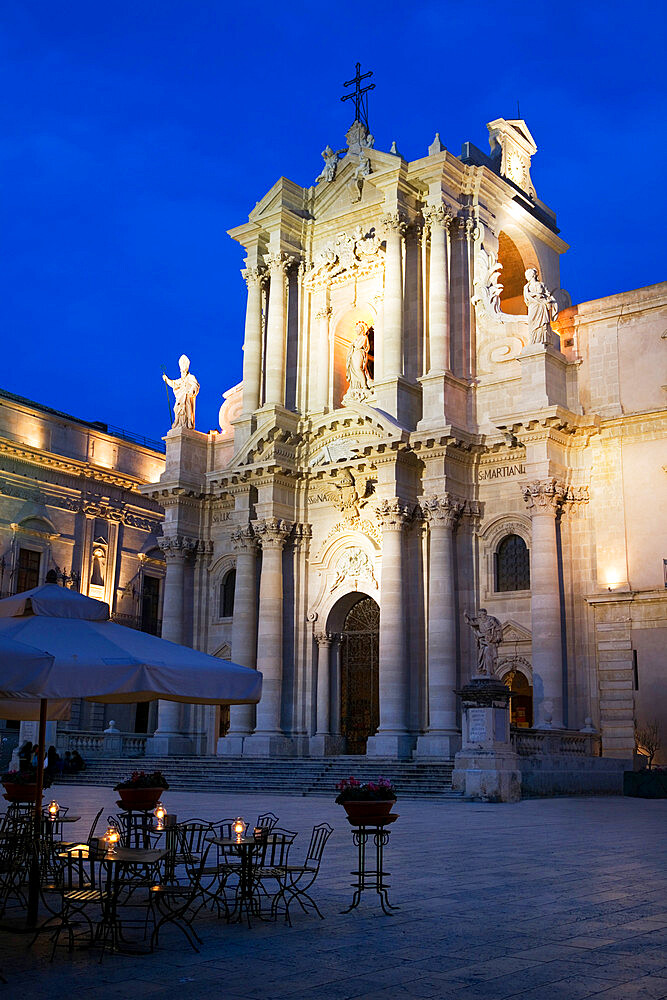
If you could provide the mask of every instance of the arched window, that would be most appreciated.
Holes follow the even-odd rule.
[[[234,607],[234,599],[236,576],[236,570],[232,569],[227,572],[220,585],[219,614],[221,618],[233,617]]]
[[[519,535],[511,534],[504,537],[499,544],[495,554],[495,592],[502,592],[526,590],[530,589],[530,563],[528,549],[525,542]]]

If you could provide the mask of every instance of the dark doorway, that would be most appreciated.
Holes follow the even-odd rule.
[[[161,623],[159,618],[160,602],[160,579],[145,575],[143,581],[141,612],[141,630],[154,635],[159,635],[161,630]]]
[[[17,586],[17,593],[21,593],[27,590],[35,588],[39,585],[39,577],[41,558],[41,552],[20,548],[19,552]]]
[[[363,597],[347,612],[341,637],[341,733],[346,739],[346,754],[365,754],[368,737],[374,734],[379,726],[378,655],[380,608],[372,598]]]

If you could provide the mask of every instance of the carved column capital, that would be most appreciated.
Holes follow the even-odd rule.
[[[553,477],[545,480],[536,480],[521,487],[523,498],[529,509],[531,515],[550,514],[555,516],[561,507],[566,496],[567,488]]]
[[[197,548],[198,544],[197,540],[186,536],[178,535],[173,536],[164,536],[157,539],[158,545],[165,557],[166,561],[186,560],[192,558]]]
[[[314,638],[319,648],[330,648],[335,640],[335,636],[328,633],[315,633]]]
[[[251,525],[247,525],[234,531],[231,536],[232,548],[237,552],[252,552],[257,550],[257,540],[252,529]]]
[[[252,522],[255,534],[260,545],[263,550],[278,549],[283,549],[292,528],[292,524],[284,520],[273,517],[257,520]]]
[[[402,237],[406,231],[407,225],[405,217],[401,211],[390,213],[386,213],[380,217],[379,223],[385,237],[394,234]]]
[[[324,307],[315,313],[315,318],[321,321],[328,320],[332,313],[331,307]]]
[[[307,546],[312,538],[312,526],[308,523],[295,523],[293,526],[292,533],[294,548],[298,550],[299,549]]]
[[[267,274],[266,268],[262,267],[247,267],[242,269],[241,270],[241,274],[250,290],[251,287],[261,287],[266,282]]]
[[[454,217],[454,213],[450,206],[446,204],[432,206],[427,206],[422,209],[422,213],[425,223],[425,228],[431,230],[438,228],[449,230]]]
[[[376,511],[378,521],[384,531],[400,531],[409,520],[411,515],[410,508],[397,498],[383,499]]]
[[[291,267],[296,263],[296,258],[284,252],[278,252],[276,253],[269,253],[264,256],[264,260],[271,271],[282,271],[285,275]]]
[[[431,530],[440,527],[451,530],[455,527],[465,508],[465,501],[447,492],[440,496],[432,495],[422,497],[420,501],[420,509]]]

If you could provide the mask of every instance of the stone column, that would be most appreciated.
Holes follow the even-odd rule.
[[[523,496],[531,514],[532,524],[530,559],[531,581],[531,614],[534,724],[534,728],[563,728],[563,679],[561,603],[560,598],[556,519],[565,495],[565,488],[554,479],[531,482],[522,488]]]
[[[268,518],[253,522],[254,531],[262,550],[262,563],[260,583],[257,648],[257,668],[263,675],[262,697],[257,707],[255,732],[244,740],[243,754],[258,756],[289,754],[290,742],[282,733],[281,720],[283,658],[283,548],[292,527],[291,523],[275,518]]]
[[[245,325],[245,334],[243,350],[243,415],[251,415],[260,405],[262,346],[262,327],[261,304],[262,287],[266,276],[264,268],[249,267],[241,271],[248,287],[248,292]]]
[[[440,497],[435,496],[422,498],[421,508],[429,526],[428,605],[428,670],[429,722],[427,733],[418,740],[417,749],[418,755],[450,757],[460,748],[460,737],[458,732],[456,713],[457,664],[454,541],[454,530],[465,504],[447,493]]]
[[[382,376],[384,380],[395,378],[403,374],[403,276],[402,243],[406,225],[400,212],[383,215],[381,222],[386,239],[383,331],[384,335]]]
[[[318,648],[317,697],[316,699],[317,711],[316,736],[329,736],[331,731],[330,716],[330,659],[333,637],[325,633],[314,635]]]
[[[257,544],[252,527],[247,525],[232,533],[232,545],[236,553],[236,573],[232,630],[232,645],[231,658],[234,663],[251,668],[256,668],[257,646]],[[218,740],[218,755],[237,755],[242,753],[244,740],[254,729],[255,706],[251,705],[230,706],[230,727],[227,735]]]
[[[449,278],[448,261],[448,231],[452,216],[448,207],[443,205],[424,208],[423,215],[430,231],[429,302],[429,346],[430,352],[429,375],[450,370]]]
[[[382,501],[377,513],[383,532],[382,568],[380,604],[379,673],[380,724],[377,735],[368,738],[367,756],[408,757],[416,744],[408,729],[408,701],[409,693],[405,627],[406,607],[404,592],[403,528],[409,516],[407,507],[396,498]]]
[[[266,387],[266,404],[284,406],[285,398],[286,343],[285,327],[286,321],[286,295],[287,289],[286,274],[295,259],[284,253],[271,253],[264,257],[270,270],[270,284],[265,363]]]
[[[315,315],[319,325],[316,356],[315,360],[317,369],[316,394],[314,410],[323,410],[327,408],[329,400],[330,345],[329,336],[329,321],[332,310],[329,306],[325,306]]]
[[[164,581],[162,620],[162,638],[178,644],[183,644],[185,638],[184,587],[186,564],[192,560],[196,549],[196,540],[179,535],[158,538],[158,544],[165,557],[166,563],[166,573]],[[164,754],[189,752],[191,748],[189,740],[181,734],[179,722],[181,707],[178,703],[159,700],[158,705],[158,725],[153,737],[147,741],[147,750],[151,753],[159,755]]]

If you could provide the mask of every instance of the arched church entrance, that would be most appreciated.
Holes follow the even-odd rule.
[[[521,728],[531,728],[533,723],[533,690],[527,677],[519,670],[513,669],[503,679],[510,690],[510,719],[511,725]]]
[[[380,610],[376,601],[366,595],[359,595],[359,599],[350,607],[345,616],[341,636],[341,734],[346,738],[346,754],[366,754],[367,738],[375,733],[379,725],[379,659],[378,655]]]

